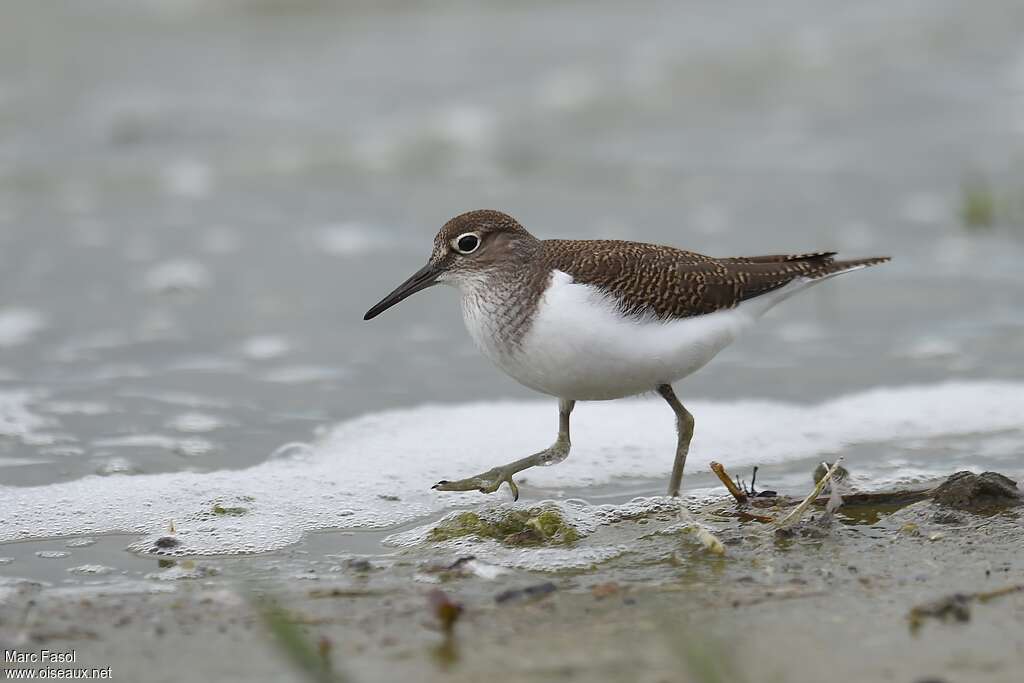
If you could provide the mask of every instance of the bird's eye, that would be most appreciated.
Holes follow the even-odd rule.
[[[475,251],[480,245],[480,237],[474,233],[466,233],[461,235],[455,240],[454,245],[457,251],[463,254],[469,254]]]

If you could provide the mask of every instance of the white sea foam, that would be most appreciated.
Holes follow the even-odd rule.
[[[431,405],[368,415],[339,424],[295,457],[274,457],[246,470],[98,477],[29,488],[0,486],[0,541],[113,532],[145,533],[136,548],[149,551],[174,521],[177,541],[161,551],[170,554],[250,553],[276,549],[298,541],[306,531],[335,528],[385,528],[485,500],[482,494],[439,493],[429,489],[435,481],[471,475],[535,450],[551,439],[557,420],[552,401]],[[834,454],[853,444],[881,444],[885,449],[906,441],[957,435],[992,436],[1016,440],[1024,453],[1024,382],[953,382],[935,385],[876,389],[809,406],[767,401],[687,402],[697,421],[697,431],[687,465],[689,471],[704,470],[712,459],[726,460],[733,468]],[[573,416],[573,454],[560,465],[526,471],[526,495],[541,488],[585,487],[631,477],[659,480],[667,475],[676,443],[671,414],[659,399],[580,404]]]

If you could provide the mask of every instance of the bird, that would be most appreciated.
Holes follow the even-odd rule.
[[[889,256],[836,261],[836,251],[718,258],[669,246],[622,240],[538,239],[511,216],[498,210],[484,209],[465,212],[447,221],[436,234],[428,262],[364,314],[367,321],[417,292],[442,283],[459,289],[464,324],[477,347],[501,370],[526,387],[559,399],[559,427],[555,442],[544,450],[459,480],[442,480],[432,487],[437,490],[494,492],[507,483],[516,501],[520,493],[513,476],[531,467],[555,465],[570,454],[570,417],[577,402],[612,400],[656,391],[675,413],[677,443],[667,494],[678,497],[696,420],[676,395],[672,385],[703,367],[774,305],[831,277],[889,261]]]

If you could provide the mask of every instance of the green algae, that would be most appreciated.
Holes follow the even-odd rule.
[[[494,516],[484,517],[474,512],[463,512],[441,521],[429,534],[429,540],[437,542],[469,536],[496,540],[509,546],[534,546],[554,544],[569,545],[579,540],[579,531],[566,520],[560,511],[551,507],[536,507],[534,508],[496,511]]]

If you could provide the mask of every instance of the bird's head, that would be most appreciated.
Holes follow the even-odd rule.
[[[437,284],[450,284],[462,289],[470,287],[497,272],[520,267],[538,241],[510,215],[494,210],[476,210],[456,216],[443,225],[435,237],[433,251],[426,265],[415,273],[364,314],[364,320],[369,320],[414,293]]]

